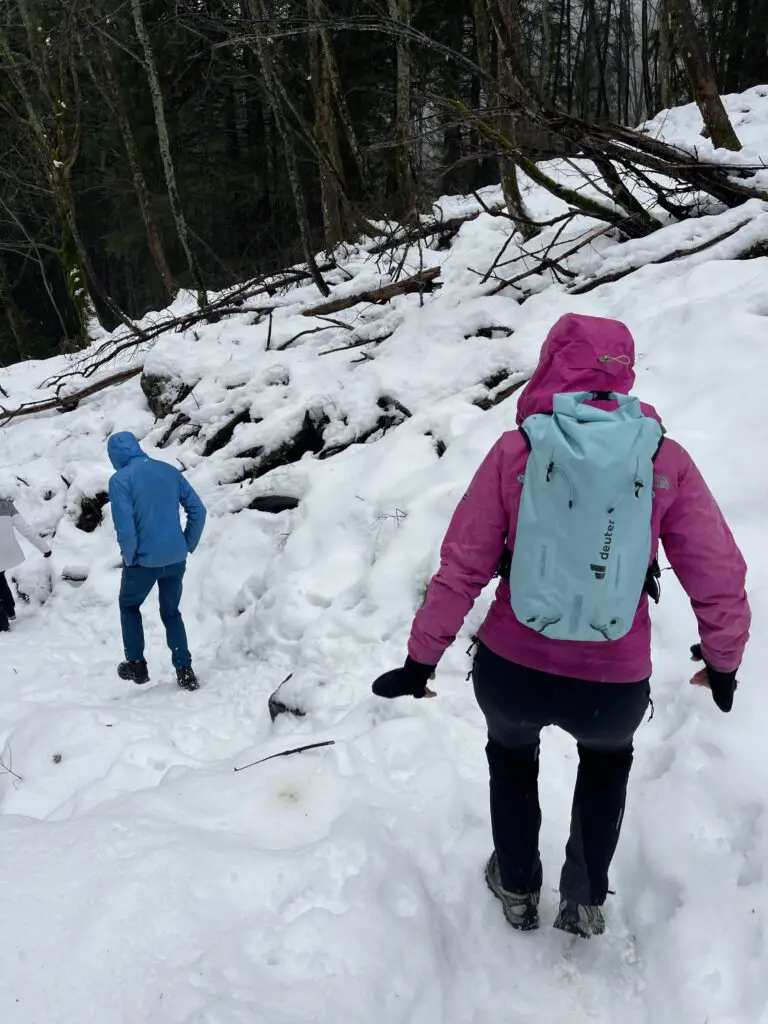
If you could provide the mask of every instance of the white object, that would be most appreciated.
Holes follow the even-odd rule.
[[[46,542],[39,536],[33,528],[18,512],[12,501],[0,497],[0,572],[16,567],[25,561],[25,556],[16,538],[17,531],[43,554],[49,554],[50,548]]]

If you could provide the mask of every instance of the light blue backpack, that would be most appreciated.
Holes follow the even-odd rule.
[[[654,459],[662,440],[660,423],[644,415],[637,398],[613,393],[555,394],[552,415],[538,414],[528,417],[521,426],[531,448],[524,479],[510,574],[511,602],[517,620],[549,638],[570,641],[609,641],[621,638],[630,631],[642,594],[651,556],[651,517]],[[618,408],[610,412],[585,403],[597,397],[618,401]]]

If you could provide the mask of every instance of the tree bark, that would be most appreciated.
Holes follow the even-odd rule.
[[[519,97],[520,53],[520,32],[518,0],[498,0],[491,12],[497,38],[497,78],[505,95]],[[499,166],[502,189],[508,212],[516,227],[524,237],[530,237],[535,231],[525,208],[517,177],[517,164],[512,154],[519,149],[518,128],[518,115],[496,98],[499,111],[496,120],[499,131],[511,144],[507,153],[499,158]]]
[[[344,128],[348,144],[363,186],[367,190],[369,186],[369,171],[367,162],[359,142],[351,113],[348,106],[342,85],[332,40],[328,29],[325,25],[320,28],[320,34],[328,73],[340,120]]]
[[[695,99],[715,149],[724,148],[737,152],[742,148],[720,97],[714,75],[704,50],[689,0],[667,0],[669,8],[674,35],[688,74]]]
[[[396,101],[394,138],[396,175],[405,222],[417,222],[423,202],[414,172],[411,150],[410,128],[411,124],[411,82],[412,78],[410,41],[405,34],[401,33],[396,36]],[[411,25],[411,0],[387,0],[391,20],[407,27]]]
[[[151,95],[160,152],[170,204],[180,243],[185,254],[189,271],[198,294],[198,305],[201,309],[207,303],[207,296],[200,269],[192,248],[187,225],[178,189],[166,121],[164,101],[150,38],[144,20],[142,9],[142,0],[131,0],[131,5],[136,33],[143,52],[145,70]]]
[[[314,130],[315,140],[320,152],[319,167],[321,204],[326,250],[331,253],[344,238],[341,156],[334,114],[332,85],[326,52],[318,25],[323,17],[319,0],[308,0],[308,14],[312,28],[309,42],[310,58],[310,70],[315,119]]]

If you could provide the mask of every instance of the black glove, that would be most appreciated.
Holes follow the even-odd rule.
[[[403,667],[385,673],[376,679],[372,687],[373,693],[380,697],[393,698],[409,695],[418,699],[425,697],[428,681],[435,671],[435,666],[424,665],[414,660],[408,656]]]
[[[734,695],[738,685],[736,677],[736,671],[724,672],[716,669],[707,662],[703,655],[701,644],[694,644],[691,648],[692,660],[699,662],[703,662],[708,676],[713,698],[718,708],[726,714],[732,710]]]

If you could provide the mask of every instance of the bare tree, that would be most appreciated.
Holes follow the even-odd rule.
[[[179,193],[169,139],[163,96],[151,41],[145,23],[142,10],[142,0],[130,0],[136,34],[143,52],[145,70],[152,100],[159,147],[170,205],[179,239],[186,258],[189,271],[198,294],[198,306],[202,308],[207,302],[207,296],[200,269],[191,245],[190,236]]]
[[[110,48],[100,26],[96,23],[95,30],[98,41],[100,59],[99,70],[103,75],[103,83],[84,47],[81,46],[81,55],[95,85],[102,94],[117,123],[123,143],[140,212],[145,228],[149,250],[169,298],[176,294],[177,287],[168,263],[157,222],[148,186],[142,169],[137,142],[133,131]],[[95,19],[99,19],[99,13],[92,2],[90,9]]]
[[[62,25],[58,40],[58,54],[52,52],[44,37],[38,11],[29,0],[16,0],[26,39],[26,51],[15,50],[5,29],[0,24],[0,51],[7,79],[13,89],[18,106],[7,98],[0,97],[0,102],[33,149],[41,176],[47,184],[55,211],[59,240],[56,252],[77,324],[74,336],[68,340],[75,349],[88,343],[90,325],[96,315],[89,288],[86,255],[80,239],[71,184],[72,170],[79,154],[81,138],[81,107],[79,89],[72,59],[69,25]]]
[[[411,151],[411,120],[412,76],[410,36],[406,30],[397,34],[395,43],[396,53],[396,101],[394,141],[395,147],[395,165],[400,198],[406,221],[416,221],[423,204],[423,199],[415,176]],[[411,26],[412,0],[387,0],[390,18],[407,30]]]
[[[255,51],[261,68],[263,88],[283,146],[288,176],[294,201],[298,227],[305,258],[314,282],[323,295],[329,295],[330,291],[322,276],[314,254],[305,197],[300,175],[295,143],[286,118],[279,81],[268,34],[269,20],[264,0],[247,0],[248,11],[254,24],[254,33],[248,38]]]
[[[720,97],[714,75],[703,46],[689,0],[667,0],[674,35],[688,74],[695,99],[715,148],[725,148],[736,152],[742,148]]]
[[[326,248],[330,253],[343,239],[345,234],[342,165],[334,108],[332,75],[328,59],[328,47],[324,45],[319,25],[321,18],[321,0],[308,0],[308,15],[312,28],[310,39],[310,75],[315,116],[314,133],[320,156],[319,163],[320,193]]]

